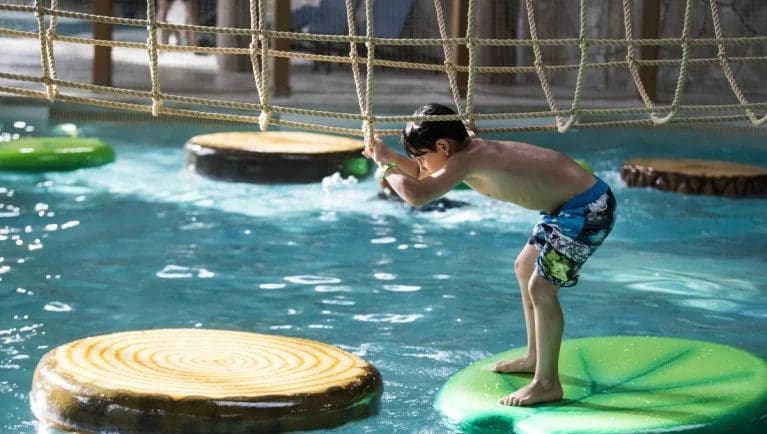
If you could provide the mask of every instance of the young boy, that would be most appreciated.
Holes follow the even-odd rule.
[[[401,197],[413,206],[420,206],[441,197],[462,181],[481,194],[540,212],[541,218],[515,262],[515,272],[520,287],[527,333],[527,353],[519,359],[499,362],[494,368],[495,372],[504,373],[519,372],[535,374],[532,383],[499,400],[504,405],[521,406],[560,400],[563,394],[558,372],[558,359],[564,324],[563,314],[557,296],[559,288],[576,285],[583,262],[602,244],[614,223],[615,199],[608,185],[585,170],[572,159],[556,151],[518,142],[499,142],[470,137],[461,121],[407,122],[402,134],[402,143],[410,159],[393,151],[376,138],[374,147],[365,149],[362,153],[380,166],[378,172]],[[415,111],[414,115],[455,115],[454,110],[438,104],[428,104]]]

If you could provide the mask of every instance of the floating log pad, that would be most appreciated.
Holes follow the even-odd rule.
[[[501,398],[529,384],[532,374],[498,374],[490,371],[500,360],[513,360],[524,355],[526,348],[517,348],[483,359],[451,376],[437,395],[434,407],[464,433],[482,433],[619,434],[677,432],[705,434],[719,433],[760,434],[767,432],[767,361],[758,356],[733,347],[709,342],[660,337],[636,336],[614,336],[563,340],[559,358],[559,373],[564,393],[563,400],[539,405],[519,407],[507,406],[498,403]]]
[[[32,409],[37,418],[64,429],[83,432],[158,433],[267,433],[332,427],[373,414],[378,410],[382,388],[381,375],[372,365],[353,355],[330,345],[303,339],[232,331],[193,329],[165,329],[119,333],[83,339],[57,347],[42,358],[35,371],[30,398]]]
[[[755,166],[723,161],[687,159],[658,159],[636,158],[625,161],[621,168],[621,177],[629,187],[652,187],[661,190],[692,194],[703,194],[733,197],[763,196],[767,194],[767,169]]]
[[[358,177],[367,176],[370,167],[367,160],[360,155],[365,145],[362,141],[331,135],[297,132],[228,132],[193,136],[186,145],[186,159],[188,169],[209,177],[223,180],[262,183],[296,183],[320,181],[327,176],[339,171],[344,176],[353,175]]]

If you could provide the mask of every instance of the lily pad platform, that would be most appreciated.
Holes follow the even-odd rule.
[[[515,433],[519,434],[546,433],[642,433],[673,432],[696,433],[767,433],[767,361],[753,354],[728,346],[707,342],[657,337],[620,336],[577,339],[563,341],[560,359],[560,376],[564,390],[563,401],[527,407],[509,407],[498,403],[499,399],[529,383],[532,376],[528,374],[498,374],[490,371],[497,361],[521,356],[526,348],[515,349],[486,358],[458,372],[449,379],[437,395],[435,406],[451,423],[468,433]]]
[[[732,197],[739,197],[762,196],[767,195],[767,169],[761,167],[737,163],[712,160],[682,159],[665,159],[635,158],[623,162],[621,169],[621,177],[629,187],[650,187],[666,191],[691,194],[702,194]]]
[[[338,172],[345,176],[353,175],[359,178],[368,175],[370,171],[368,160],[361,155],[364,145],[362,141],[333,135],[299,132],[227,132],[194,136],[186,143],[186,163],[189,170],[214,179],[268,184],[320,182],[325,177]]]
[[[233,331],[194,329],[163,329],[118,333],[87,338],[59,346],[43,356],[35,371],[30,398],[32,409],[37,418],[47,423],[67,430],[81,432],[159,433],[269,433],[332,427],[373,414],[378,410],[382,388],[381,375],[371,364],[334,346],[304,339]]]

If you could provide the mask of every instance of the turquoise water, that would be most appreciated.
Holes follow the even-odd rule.
[[[537,217],[536,213],[463,191],[451,193],[449,197],[470,202],[472,206],[439,213],[411,213],[398,204],[373,200],[378,187],[370,178],[358,183],[329,178],[323,183],[297,186],[264,186],[210,181],[184,171],[182,145],[191,135],[222,130],[193,124],[89,122],[78,126],[80,136],[99,137],[117,147],[117,162],[100,168],[38,175],[0,173],[0,410],[0,433],[30,433],[37,429],[27,399],[35,364],[52,347],[86,336],[126,330],[168,327],[223,328],[303,337],[335,344],[374,363],[382,373],[386,387],[378,416],[343,426],[331,432],[398,432],[441,433],[449,430],[431,407],[436,391],[451,374],[481,358],[525,343],[524,322],[512,264]],[[767,165],[765,138],[721,136],[674,129],[640,130],[603,129],[569,133],[529,133],[509,137],[556,148],[590,162],[597,174],[614,186],[620,213],[614,234],[584,268],[580,285],[560,292],[566,320],[565,338],[608,335],[656,335],[700,339],[729,344],[767,357],[767,199],[740,200],[671,194],[647,189],[627,189],[618,177],[620,160],[633,156],[696,156]],[[0,134],[39,135],[64,131],[58,122],[17,124],[6,118]]]

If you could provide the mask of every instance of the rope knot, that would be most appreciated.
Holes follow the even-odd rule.
[[[271,119],[272,112],[270,106],[266,105],[262,106],[262,111],[259,117],[259,127],[261,131],[265,131],[268,129]]]
[[[366,116],[362,123],[361,127],[363,132],[364,140],[365,147],[372,149],[374,145],[374,132],[372,127],[373,123],[372,119],[368,116]]]
[[[58,94],[58,90],[57,85],[53,84],[53,80],[48,76],[43,76],[43,82],[46,88],[47,95],[47,99],[53,103]]]
[[[152,116],[155,117],[159,116],[159,114],[163,105],[163,101],[155,96],[157,94],[153,94],[152,112]]]

